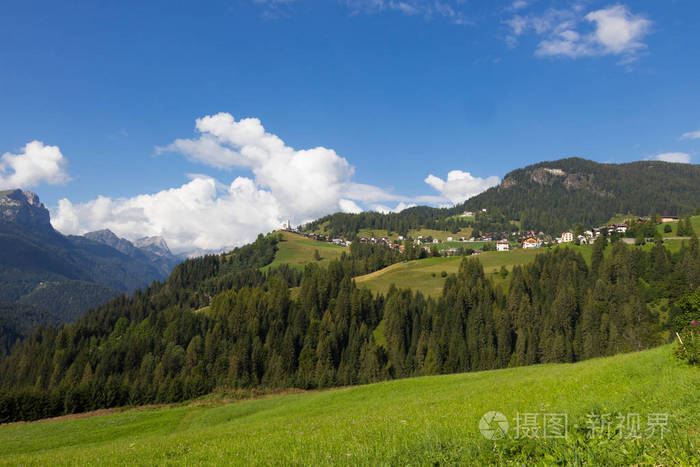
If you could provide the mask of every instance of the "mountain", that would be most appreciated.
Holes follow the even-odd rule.
[[[523,229],[559,233],[580,224],[586,227],[594,227],[603,224],[616,214],[633,214],[643,216],[656,214],[678,216],[697,210],[700,206],[700,165],[673,163],[657,161],[643,161],[620,164],[603,164],[579,158],[571,158],[548,162],[544,162],[518,169],[507,174],[499,186],[490,189],[468,200],[457,208],[461,210],[474,211],[483,209],[499,211],[508,219],[519,220]]]
[[[34,307],[44,316],[50,316],[49,322],[60,322],[71,321],[79,314],[102,303],[119,294],[143,287],[156,280],[165,279],[178,259],[170,255],[158,255],[136,247],[126,240],[120,239],[108,231],[96,232],[85,236],[65,236],[54,230],[50,223],[50,214],[35,193],[18,190],[0,191],[0,300],[7,307],[16,307],[16,313],[20,315],[29,307]]]
[[[148,251],[155,255],[167,257],[172,255],[172,254],[167,244],[163,238],[159,236],[154,236],[150,237],[145,237],[138,239],[134,242],[134,245],[143,250]]]
[[[535,164],[509,172],[500,184],[451,208],[435,208],[419,206],[396,213],[383,214],[375,212],[365,212],[357,214],[338,213],[321,218],[304,226],[305,230],[349,238],[366,229],[386,230],[405,235],[412,229],[431,229],[455,232],[464,227],[472,227],[482,232],[507,232],[515,229],[518,222],[521,230],[533,230],[556,234],[579,225],[590,228],[606,223],[616,214],[630,214],[642,216],[657,214],[678,216],[694,212],[700,207],[700,165],[647,161],[618,164],[605,164],[579,158],[569,158],[560,160]],[[476,212],[476,217],[461,217],[465,211]]]
[[[172,254],[165,240],[161,237],[147,237],[137,240],[133,243],[125,239],[118,237],[108,229],[92,232],[82,235],[85,237],[96,242],[105,244],[130,257],[137,261],[143,262],[149,264],[162,273],[162,278],[166,277],[177,263],[180,262],[181,258]]]

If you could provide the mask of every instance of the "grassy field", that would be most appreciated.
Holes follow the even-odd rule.
[[[279,396],[222,405],[198,403],[173,407],[136,410],[87,418],[0,426],[0,464],[45,465],[201,464],[312,465],[489,465],[506,463],[535,465],[698,465],[700,445],[700,370],[673,360],[670,345],[653,350],[572,364],[552,364],[484,372],[415,378],[328,391]],[[612,436],[589,430],[597,420],[609,414],[616,428],[618,415],[639,414],[639,439]],[[500,411],[510,423],[504,440],[487,440],[479,429],[479,419],[488,411]],[[544,438],[543,413],[566,415],[562,439]],[[536,414],[539,430],[531,440],[518,435],[517,414]],[[662,438],[658,426],[653,435],[648,431],[653,414],[667,415]],[[623,426],[622,435],[633,434]]]
[[[664,237],[677,237],[677,230],[678,222],[672,222],[670,223],[664,223],[657,225],[657,231]],[[700,236],[700,216],[691,216],[691,223],[697,236]],[[664,231],[664,227],[669,224],[672,228],[672,232],[668,233]]]
[[[328,243],[312,240],[300,235],[284,231],[278,233],[282,235],[283,241],[278,244],[278,250],[272,263],[264,267],[264,269],[271,268],[281,264],[289,264],[295,267],[301,268],[306,264],[310,262],[316,262],[323,264],[340,257],[346,248]],[[314,253],[317,249],[322,260],[318,261],[314,260]]]
[[[355,278],[357,286],[366,287],[376,293],[386,293],[390,287],[392,283],[401,288],[409,288],[420,291],[427,295],[434,296],[440,295],[445,279],[441,274],[444,270],[447,274],[456,273],[462,260],[462,256],[430,258],[395,264],[376,272]],[[541,249],[518,249],[507,252],[486,252],[474,257],[480,260],[487,273],[496,273],[503,265],[510,271],[514,265],[522,265],[532,261],[537,254],[544,251]],[[581,252],[586,260],[590,261],[592,246],[582,245],[584,246],[570,246]]]

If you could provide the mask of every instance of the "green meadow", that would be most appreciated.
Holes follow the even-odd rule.
[[[278,250],[272,263],[268,264],[264,269],[273,268],[282,264],[288,264],[294,267],[303,268],[304,265],[311,262],[316,262],[323,264],[339,258],[346,249],[346,248],[326,242],[315,241],[294,233],[283,231],[275,233],[282,235],[282,241],[278,243]],[[315,251],[318,251],[321,259],[318,261],[314,258]]]
[[[430,258],[399,263],[390,266],[381,270],[355,278],[357,286],[366,287],[376,293],[386,294],[392,284],[399,288],[410,288],[430,296],[436,296],[441,293],[445,279],[442,275],[443,270],[449,275],[457,272],[463,258],[459,256],[448,257]],[[542,249],[517,249],[506,252],[491,251],[475,256],[483,265],[486,273],[497,273],[502,266],[511,271],[513,266],[526,264],[533,260],[535,256],[543,251]],[[584,245],[580,246],[568,246],[581,252],[586,260],[590,261],[592,246]]]
[[[700,370],[676,361],[669,345],[651,350],[570,364],[551,364],[472,373],[421,377],[334,390],[269,397],[227,404],[219,399],[204,399],[188,404],[159,408],[136,409],[85,418],[23,423],[0,426],[0,464],[29,465],[217,464],[292,465],[481,465],[494,464],[565,465],[700,465]],[[500,411],[510,423],[504,439],[488,441],[479,430],[480,418],[488,411]],[[562,438],[544,437],[544,414],[566,415]],[[536,414],[533,431],[525,431],[524,414]],[[597,420],[613,420],[613,429],[598,431]],[[627,426],[616,421],[631,418],[640,423]]]

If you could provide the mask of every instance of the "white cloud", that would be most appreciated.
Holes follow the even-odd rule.
[[[354,214],[359,213],[364,211],[358,204],[351,200],[347,199],[340,199],[338,202],[341,211],[345,213],[350,213]]]
[[[221,113],[197,119],[196,127],[202,136],[195,139],[179,139],[164,148],[158,148],[159,152],[176,151],[184,154],[190,159],[218,168],[228,168],[237,167],[251,170],[256,184],[269,190],[273,197],[277,199],[283,214],[297,223],[339,209],[339,199],[346,196],[346,191],[357,188],[350,181],[354,170],[347,160],[339,156],[331,149],[320,147],[303,150],[296,150],[288,146],[277,136],[266,132],[260,121],[254,118],[248,118],[237,121],[230,114]]]
[[[50,184],[61,184],[66,182],[70,179],[65,170],[67,163],[60,150],[57,146],[47,146],[39,141],[32,141],[24,146],[21,153],[17,154],[5,153],[0,158],[0,189],[27,188],[35,186],[43,182]]]
[[[682,163],[690,163],[691,157],[688,153],[675,152],[670,153],[664,153],[655,155],[650,158],[656,160],[667,162]]]
[[[221,186],[214,178],[199,176],[180,187],[128,198],[113,199],[101,196],[94,200],[81,204],[72,204],[68,199],[62,199],[52,217],[52,224],[58,230],[67,234],[80,234],[90,231],[108,228],[119,236],[133,240],[140,237],[160,235],[164,237],[174,252],[188,252],[199,249],[206,250],[216,250],[248,243],[259,233],[266,232],[279,228],[283,216],[278,202],[270,192],[259,189],[250,178],[238,177],[228,186]]]
[[[410,16],[420,15],[429,19],[436,17],[444,18],[455,24],[471,24],[464,10],[465,0],[338,0],[347,6],[353,14],[365,13],[369,14],[388,11],[395,11]]]
[[[322,147],[298,150],[288,146],[277,136],[267,132],[257,118],[237,120],[227,112],[196,119],[197,138],[178,139],[166,147],[156,149],[158,153],[179,152],[190,160],[224,170],[236,168],[249,171],[253,177],[239,176],[228,186],[209,176],[193,175],[190,181],[179,187],[154,193],[116,199],[101,196],[89,202],[74,204],[63,198],[54,213],[52,222],[55,228],[67,234],[81,234],[89,231],[108,228],[118,235],[131,240],[145,236],[163,236],[176,253],[206,250],[219,250],[248,243],[259,233],[278,229],[287,218],[297,225],[334,212],[358,213],[367,208],[383,212],[397,212],[420,203],[444,206],[459,202],[498,183],[498,177],[478,178],[458,170],[449,173],[446,182],[430,174],[426,181],[440,194],[412,197],[401,196],[378,187],[352,181],[353,167],[333,150]],[[393,209],[385,203],[398,202]]]
[[[698,131],[693,131],[684,133],[681,137],[683,139],[700,139],[700,130],[696,130]]]
[[[524,0],[516,0],[512,2],[511,9],[516,10],[518,10],[524,8],[528,5],[526,1]]]
[[[482,178],[472,176],[469,172],[465,172],[458,170],[453,170],[449,172],[446,180],[430,174],[424,181],[440,193],[442,197],[454,204],[460,203],[471,197],[476,195],[484,191],[489,188],[498,184],[500,180],[497,176],[493,176]]]
[[[528,31],[532,31],[543,38],[539,43],[535,52],[536,56],[562,56],[572,58],[588,56],[619,55],[623,57],[620,64],[627,64],[636,59],[637,52],[647,46],[641,41],[650,31],[652,22],[643,16],[632,13],[626,5],[615,5],[584,14],[582,5],[577,4],[577,8],[565,9],[550,9],[538,15],[532,14],[525,16],[516,15],[504,22],[511,28],[511,34],[506,38],[510,46],[517,42],[517,37]]]
[[[331,149],[320,147],[298,150],[289,147],[277,136],[266,132],[260,121],[254,117],[237,121],[231,114],[222,113],[197,119],[196,126],[199,136],[192,139],[178,139],[168,146],[156,149],[156,153],[177,152],[194,161],[220,169],[238,168],[251,171],[252,177],[237,177],[229,187],[208,176],[193,176],[191,181],[177,188],[120,199],[101,197],[85,203],[75,204],[66,199],[61,200],[52,221],[56,228],[64,233],[79,234],[107,227],[120,236],[130,239],[155,235],[163,236],[174,251],[215,250],[248,243],[259,233],[279,228],[283,220],[290,219],[293,224],[299,224],[333,212],[362,212],[362,204],[392,201],[409,201],[406,197],[397,195],[375,186],[356,183],[351,180],[354,170],[350,164]]]
[[[398,213],[406,209],[417,206],[418,205],[414,203],[410,203],[400,202],[394,208],[381,204],[376,204],[369,206],[370,210],[378,212],[383,214],[394,213]]]

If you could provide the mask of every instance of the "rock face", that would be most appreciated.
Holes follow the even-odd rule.
[[[142,249],[106,230],[89,233],[84,236],[69,235],[65,236],[53,229],[50,220],[50,213],[34,193],[16,189],[0,191],[0,302],[29,306],[63,321],[71,320],[79,313],[95,306],[120,293],[128,292],[148,285],[155,280],[164,280],[181,259],[172,255],[163,239],[151,240],[149,244],[155,253],[148,248]]]
[[[0,191],[0,219],[26,227],[46,229],[47,228],[51,229],[49,212],[40,201],[38,196],[34,192],[17,190]]]
[[[159,270],[164,277],[168,275],[172,269],[181,259],[172,254],[165,240],[161,237],[145,237],[132,242],[119,237],[110,230],[106,229],[84,234],[85,238],[107,245],[132,258],[149,264]]]
[[[91,232],[84,234],[84,237],[94,241],[108,245],[120,252],[132,257],[136,253],[137,249],[132,243],[127,240],[118,237],[109,229],[102,230]]]
[[[145,237],[138,239],[134,241],[134,245],[139,248],[150,252],[156,255],[161,256],[173,256],[165,240],[160,236],[154,236],[152,237]]]

